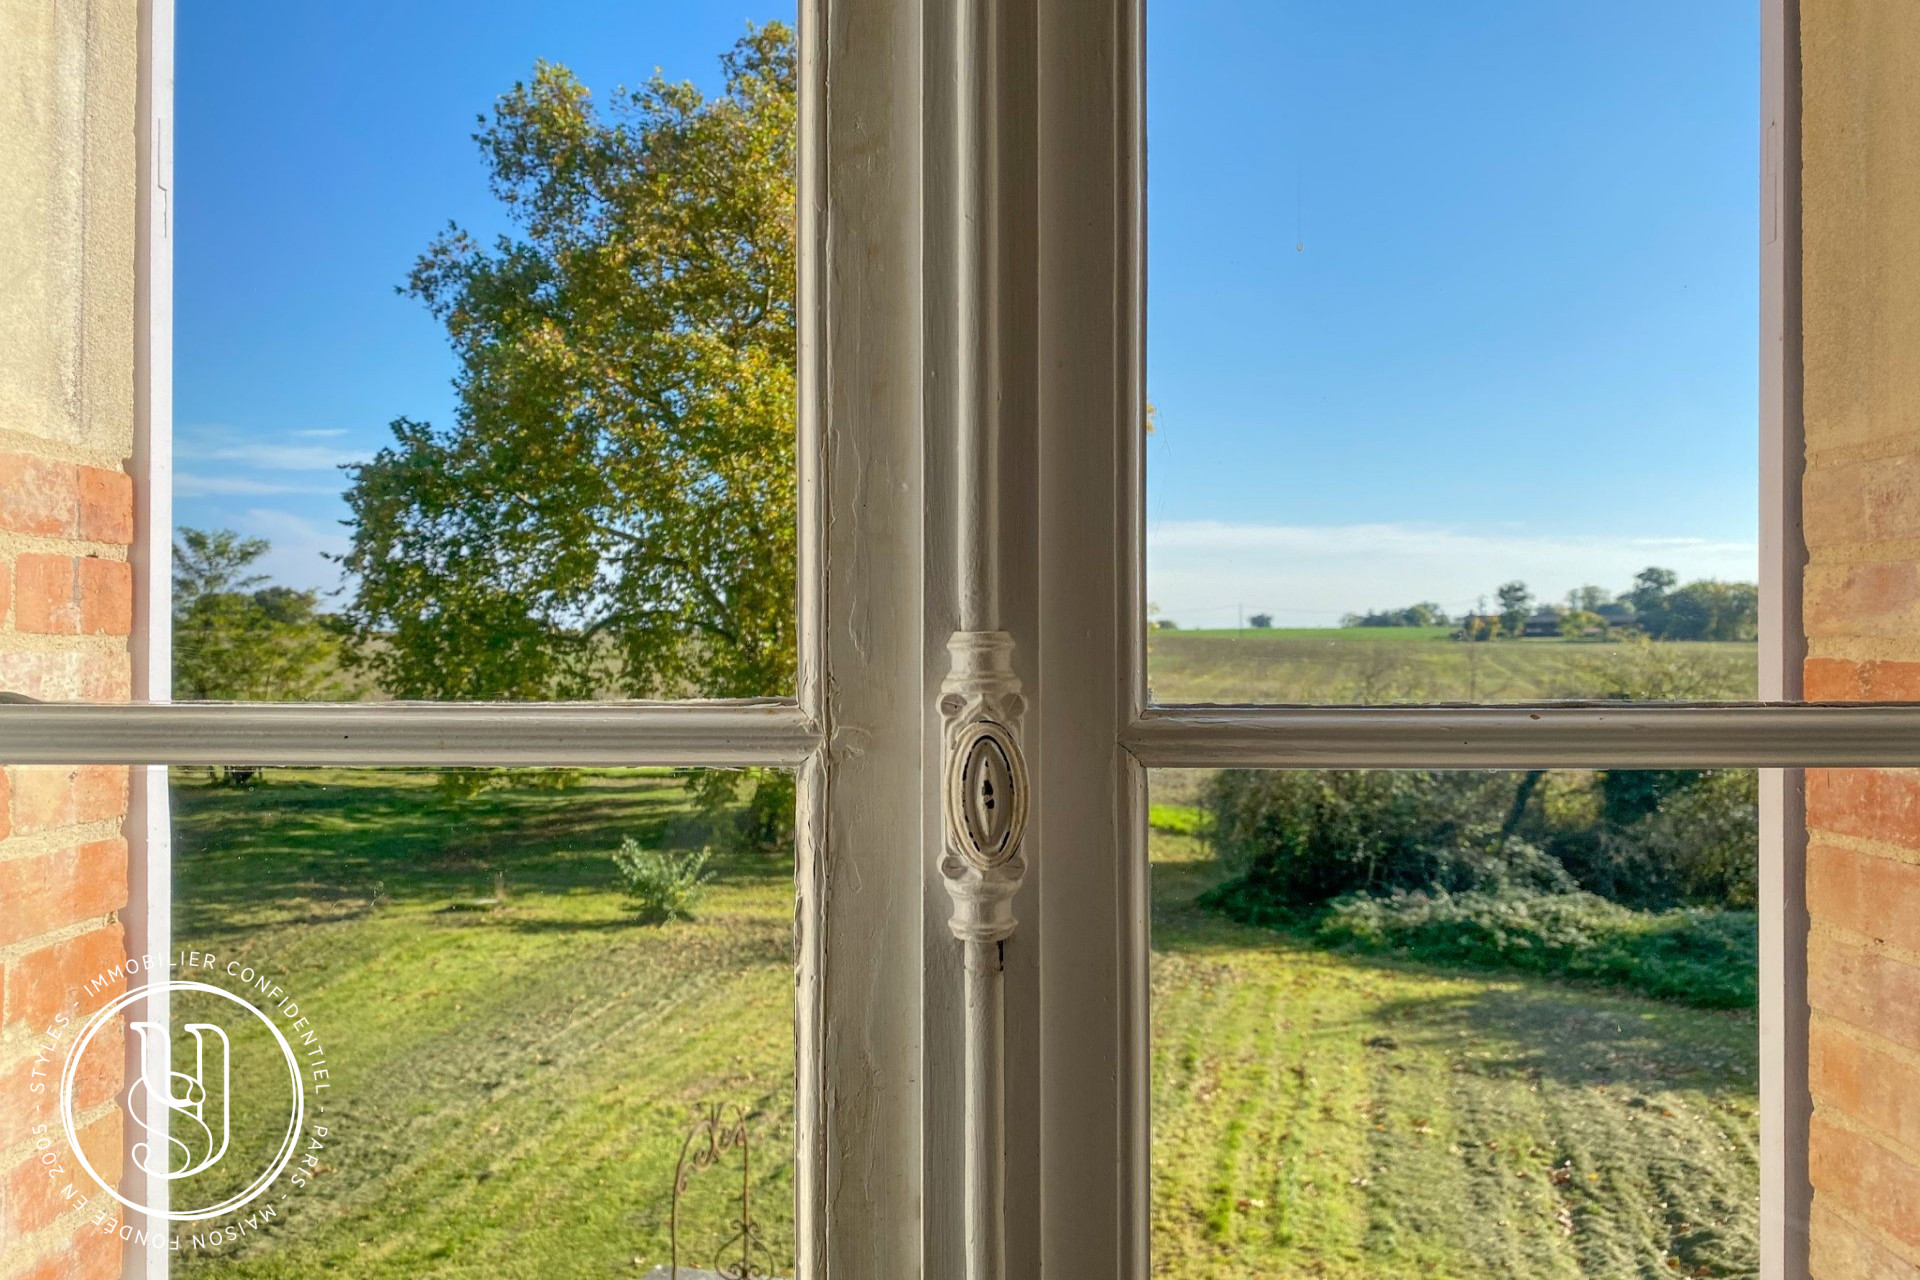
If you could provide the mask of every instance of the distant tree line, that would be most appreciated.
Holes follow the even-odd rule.
[[[1526,636],[1604,636],[1617,631],[1643,634],[1657,640],[1740,641],[1757,637],[1759,598],[1755,584],[1702,579],[1680,585],[1674,571],[1656,566],[1638,572],[1630,589],[1616,594],[1598,586],[1584,585],[1569,592],[1564,603],[1536,607],[1536,597],[1524,581],[1508,581],[1495,590],[1496,608],[1481,607],[1457,618],[1457,639],[1479,641]],[[1434,602],[1422,602],[1402,608],[1346,614],[1341,621],[1345,627],[1426,627],[1451,625],[1446,612]]]
[[[1420,627],[1445,626],[1449,624],[1448,614],[1435,602],[1421,602],[1401,609],[1349,613],[1343,616],[1341,626],[1346,627]]]

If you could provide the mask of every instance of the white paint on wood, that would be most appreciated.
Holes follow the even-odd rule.
[[[1761,157],[1761,286],[1759,470],[1760,586],[1760,697],[1781,702],[1802,698],[1806,647],[1802,581],[1807,558],[1802,521],[1802,488],[1805,456],[1802,387],[1799,0],[1762,0]],[[1809,1272],[1809,1223],[1812,1194],[1807,1161],[1812,1107],[1808,1073],[1810,1022],[1807,994],[1806,820],[1804,771],[1793,767],[1760,772],[1760,1254],[1763,1280],[1804,1280]]]
[[[140,0],[136,119],[137,139],[135,278],[134,442],[128,464],[135,495],[134,542],[130,551],[134,590],[133,632],[130,641],[133,698],[162,703],[171,697],[172,391],[174,0]],[[129,955],[168,955],[172,949],[172,889],[170,799],[167,769],[149,760],[137,760],[131,774],[126,832],[128,848],[128,903],[121,915]],[[126,1125],[123,1176],[130,1199],[164,1208],[168,1193],[165,1181],[148,1177],[132,1158],[133,1143],[167,1133],[171,1114],[161,1098],[148,1093],[144,1126]],[[153,1230],[147,1248],[132,1244],[123,1251],[123,1274],[130,1280],[161,1280],[171,1265],[163,1231]],[[165,1039],[137,1037],[127,1044],[127,1077],[166,1078]],[[164,1024],[169,1016],[168,997],[160,991],[149,998],[144,1016]],[[72,763],[112,763],[111,756],[75,758]]]

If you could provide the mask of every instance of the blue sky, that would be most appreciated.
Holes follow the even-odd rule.
[[[1149,450],[1150,597],[1185,624],[1230,624],[1238,607],[1300,626],[1425,597],[1458,607],[1516,575],[1551,597],[1587,580],[1618,588],[1648,562],[1696,576],[1754,576],[1758,7],[1749,0],[1163,0],[1149,7],[1149,383],[1159,422]],[[338,583],[320,553],[343,543],[340,463],[370,454],[396,415],[447,421],[453,365],[431,317],[392,288],[449,218],[486,235],[502,228],[469,137],[475,116],[540,57],[567,62],[596,90],[664,71],[713,88],[718,57],[749,20],[791,12],[731,3],[344,3],[297,8],[199,0],[179,7],[175,426],[182,524],[235,527],[275,542],[270,572],[301,587]]]

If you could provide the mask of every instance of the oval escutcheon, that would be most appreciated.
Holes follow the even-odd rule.
[[[969,857],[982,866],[996,866],[1012,855],[1020,840],[1026,815],[1025,774],[1018,747],[1005,727],[991,721],[978,721],[963,730],[956,744],[949,779],[949,804],[955,827]]]

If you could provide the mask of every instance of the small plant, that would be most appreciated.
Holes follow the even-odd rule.
[[[613,858],[622,888],[643,922],[662,923],[676,919],[691,919],[713,876],[706,866],[712,853],[706,848],[690,853],[677,853],[645,848],[631,837],[625,837]]]

